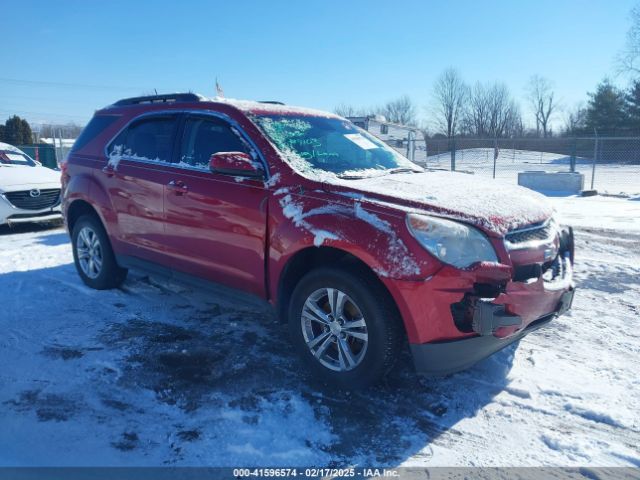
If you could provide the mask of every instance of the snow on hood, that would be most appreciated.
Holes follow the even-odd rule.
[[[60,172],[41,166],[0,165],[0,191],[10,187],[21,186],[27,187],[47,184],[52,184],[52,188],[60,184]]]
[[[517,186],[510,186],[488,179],[483,179],[473,175],[453,172],[428,171],[423,173],[411,173],[393,174],[362,179],[348,180],[337,180],[332,183],[362,192],[371,199],[381,195],[386,203],[413,203],[413,207],[433,211],[443,216],[465,221],[501,236],[510,230],[545,220],[553,214],[553,207],[546,197],[531,190]]]

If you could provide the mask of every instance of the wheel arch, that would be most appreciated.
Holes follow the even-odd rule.
[[[93,215],[104,224],[104,223],[97,210],[94,206],[84,199],[76,199],[71,202],[67,209],[66,218],[67,226],[70,233],[72,233],[77,220],[84,215]]]
[[[338,248],[326,246],[317,247],[311,246],[299,250],[288,259],[279,276],[276,298],[276,309],[279,321],[285,322],[287,318],[287,312],[293,290],[301,278],[308,272],[318,267],[337,266],[348,268],[367,277],[377,284],[396,310],[397,317],[404,325],[400,310],[392,294],[375,272],[366,262],[349,252]]]

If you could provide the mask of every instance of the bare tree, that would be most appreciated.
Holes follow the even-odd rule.
[[[416,125],[416,109],[414,104],[410,97],[405,94],[397,99],[386,103],[379,111],[390,122],[405,125]]]
[[[587,111],[583,103],[579,103],[571,109],[565,112],[564,124],[564,135],[574,135],[586,130],[586,121]]]
[[[435,83],[433,92],[434,110],[435,117],[440,129],[446,134],[448,138],[452,138],[457,133],[460,126],[461,117],[463,113],[465,100],[467,99],[469,89],[458,73],[454,68],[448,68],[439,76]]]
[[[352,105],[341,103],[334,108],[334,113],[340,116],[345,117],[350,117],[359,116],[359,111],[354,107]]]
[[[627,33],[625,45],[619,54],[617,60],[618,71],[636,76],[640,73],[640,65],[637,64],[640,60],[640,5],[636,5],[630,12],[631,25]]]
[[[466,133],[480,137],[484,137],[488,135],[489,123],[489,112],[488,97],[485,86],[477,82],[469,93],[468,104],[464,121],[464,129]]]
[[[489,134],[493,137],[503,137],[513,116],[514,103],[510,98],[508,87],[504,84],[496,82],[487,89],[489,112]]]
[[[548,80],[538,75],[533,75],[530,80],[527,88],[530,105],[536,120],[536,130],[538,137],[542,133],[543,138],[549,136],[550,130],[550,119],[557,109],[558,105],[555,100],[551,84]]]
[[[522,120],[519,107],[512,98],[506,85],[498,82],[491,84],[476,83],[469,95],[468,106],[464,120],[464,130],[473,136],[498,138],[512,135],[523,130]]]
[[[36,129],[40,138],[50,138],[61,135],[65,138],[77,138],[84,127],[78,125],[73,122],[70,122],[66,124],[51,124],[45,123],[35,126]]]

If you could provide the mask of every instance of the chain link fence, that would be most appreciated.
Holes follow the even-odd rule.
[[[391,146],[417,163],[428,168],[452,170],[488,177],[514,184],[518,184],[518,173],[528,171],[563,172],[576,172],[584,175],[584,189],[596,189],[600,193],[615,195],[634,196],[640,195],[640,137],[612,137],[608,136],[494,139],[482,138],[424,139],[420,136],[414,136],[400,141],[388,142]],[[43,144],[20,147],[33,157],[38,157],[45,165],[56,168],[58,162],[65,158],[74,140],[54,139],[49,145]],[[35,150],[39,148],[40,156]]]
[[[527,171],[564,172],[576,172],[584,175],[584,189],[596,189],[601,193],[630,196],[640,195],[640,137],[583,137],[524,138],[494,139],[465,138],[417,140],[412,148],[415,162],[429,168],[452,170],[488,177],[514,184],[518,183],[518,173]],[[391,145],[405,155],[407,146],[400,147]]]

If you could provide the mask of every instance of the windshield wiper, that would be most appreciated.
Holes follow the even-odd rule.
[[[370,177],[359,175],[348,175],[338,174],[337,177],[341,179],[352,180],[354,180],[368,178]]]
[[[388,174],[407,173],[421,173],[422,171],[423,170],[418,170],[408,167],[397,167],[399,168],[395,168],[388,171]]]
[[[366,175],[344,174],[338,174],[337,176],[342,179],[357,179],[376,178],[391,174],[402,173],[420,173],[424,170],[418,170],[414,168],[406,167],[396,167],[396,168],[385,170],[380,170],[378,174]]]

